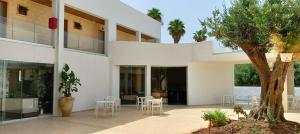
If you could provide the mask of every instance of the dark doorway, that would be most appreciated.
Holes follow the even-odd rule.
[[[187,84],[186,67],[153,67],[151,70],[152,74],[151,75],[151,89],[152,95],[156,98],[160,98],[161,96],[164,100],[164,104],[165,103],[172,105],[186,105],[187,103],[187,96],[186,98],[187,92]]]

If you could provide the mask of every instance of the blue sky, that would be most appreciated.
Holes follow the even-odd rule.
[[[151,9],[152,7],[159,8],[163,14],[163,18],[164,24],[162,27],[162,35],[161,39],[163,43],[172,43],[173,41],[172,37],[169,34],[167,30],[168,24],[171,20],[173,20],[177,18],[181,19],[185,24],[186,29],[186,33],[182,39],[181,38],[181,43],[185,43],[194,42],[192,38],[195,31],[199,29],[200,25],[198,19],[203,19],[211,16],[211,12],[215,9],[217,8],[221,8],[225,1],[221,0],[120,0],[123,2],[140,11],[144,13],[147,13],[148,9]],[[226,4],[230,4],[229,0],[225,0]]]

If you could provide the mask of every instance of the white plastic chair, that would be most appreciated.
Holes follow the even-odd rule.
[[[160,116],[163,110],[163,103],[162,98],[158,99],[153,99],[151,104],[151,108],[152,114],[153,116],[154,110],[158,109],[159,111]]]
[[[105,116],[106,112],[111,112],[111,116],[115,115],[114,114],[115,107],[115,103],[104,103],[103,109],[103,113]]]
[[[295,101],[296,103],[295,96],[293,95],[289,95],[287,96],[288,98],[288,106],[292,108],[290,109],[296,109],[296,106],[297,108]]]
[[[236,101],[235,103],[236,97],[232,95],[224,95],[226,96],[222,96],[222,105],[224,106],[228,106],[235,105]]]
[[[260,100],[258,97],[259,96],[252,96],[251,99],[251,103],[253,108],[259,106]]]
[[[142,97],[136,96],[136,108],[139,109],[140,109],[140,108],[142,104],[142,99],[141,101]]]
[[[147,100],[146,97],[140,97],[141,101],[141,103],[140,107],[143,113],[146,112],[148,111],[146,110],[149,110],[148,104],[149,105]]]
[[[104,100],[109,101],[114,101],[115,102],[114,107],[115,105],[115,110],[118,111],[122,110],[121,109],[121,102],[120,98],[115,97],[111,96],[107,96]]]

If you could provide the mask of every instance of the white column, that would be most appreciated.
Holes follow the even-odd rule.
[[[141,36],[141,32],[137,31],[136,32],[136,41],[141,42],[142,41]]]
[[[286,77],[287,81],[287,94],[290,95],[295,95],[295,91],[294,78],[294,63],[291,63],[291,64],[288,70],[287,75],[287,79]]]
[[[112,80],[111,84],[113,85],[111,85],[112,89],[111,87],[112,91],[112,96],[116,97],[120,97],[120,67],[118,66],[112,66],[112,75],[111,82]]]
[[[108,48],[109,42],[113,41],[117,41],[117,23],[115,21],[111,20],[106,20],[105,23],[105,49],[106,55],[109,55]]]
[[[145,77],[146,83],[146,89],[145,87],[146,91],[146,95],[145,93],[146,96],[151,96],[151,65],[147,65],[146,68],[146,76],[145,74],[146,79]]]
[[[52,0],[52,15],[58,19],[58,27],[57,29],[53,31],[53,44],[55,48],[55,58],[54,73],[54,77],[53,102],[53,115],[55,116],[59,116],[60,114],[60,112],[58,106],[58,102],[60,95],[60,94],[58,91],[58,89],[60,81],[60,77],[59,75],[61,71],[63,66],[62,55],[64,47],[64,0]]]
[[[286,78],[284,85],[284,90],[282,94],[282,101],[285,113],[286,112],[288,111],[288,96],[287,98],[288,94],[288,91],[287,93],[288,87],[288,83]]]

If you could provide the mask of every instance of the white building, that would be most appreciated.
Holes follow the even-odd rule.
[[[73,94],[75,101],[73,111],[79,111],[93,109],[97,100],[103,100],[105,96],[111,95],[121,98],[123,104],[133,104],[137,96],[151,95],[157,97],[164,97],[165,103],[172,104],[196,105],[219,104],[221,95],[228,94],[233,94],[234,82],[234,64],[249,62],[247,57],[242,53],[220,53],[213,49],[212,42],[185,44],[159,44],[161,35],[161,23],[134,9],[117,0],[7,0],[0,0],[0,9],[1,20],[0,29],[0,122],[10,120],[38,116],[39,107],[43,107],[44,113],[56,115],[60,115],[57,104],[60,96],[58,91],[59,79],[59,74],[64,64],[68,64],[80,79],[82,84],[78,93]],[[54,30],[48,28],[48,19],[52,17],[58,18],[58,28]]]

